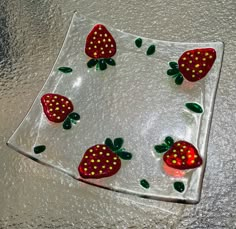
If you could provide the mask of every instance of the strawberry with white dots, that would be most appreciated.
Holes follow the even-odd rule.
[[[49,94],[44,94],[41,98],[41,103],[43,107],[44,112],[49,121],[56,123],[60,123],[63,122],[63,128],[65,129],[69,129],[73,126],[70,124],[76,124],[77,121],[80,120],[80,116],[77,112],[73,112],[74,108],[72,102],[66,97],[58,94],[48,93]]]
[[[94,67],[96,64],[97,68],[97,69],[104,70],[107,68],[107,64],[112,66],[116,65],[115,61],[111,58],[115,55],[116,51],[116,43],[113,37],[103,24],[96,24],[88,35],[86,41],[85,49],[85,53],[91,58],[93,58],[88,61],[87,66],[90,68]]]
[[[191,82],[195,82],[200,80],[206,76],[212,67],[215,61],[216,57],[216,53],[215,49],[211,48],[198,48],[200,49],[195,49],[186,51],[182,54],[178,61],[178,65],[176,62],[170,62],[169,65],[172,68],[167,71],[167,74],[175,78],[175,82],[177,85],[181,85],[184,79],[185,79]]]
[[[111,139],[107,138],[105,141],[105,144],[97,144],[93,146],[86,150],[80,163],[78,167],[78,169],[79,173],[82,178],[90,178],[97,179],[112,176],[118,172],[120,170],[121,166],[121,159],[125,160],[129,160],[132,158],[132,154],[128,152],[123,148],[121,148],[123,144],[123,139],[121,138],[116,138],[113,143]]]
[[[175,169],[182,170],[187,170],[196,168],[202,165],[202,159],[199,154],[198,151],[195,146],[190,143],[186,141],[178,141],[176,142],[169,136],[165,138],[165,143],[161,144],[162,145],[157,145],[154,147],[157,153],[161,153],[166,152],[163,157],[164,162],[170,167]]]

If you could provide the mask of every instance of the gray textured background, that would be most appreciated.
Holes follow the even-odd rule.
[[[236,93],[236,0],[196,1],[192,0],[172,1],[117,1],[60,0],[56,1],[48,0],[0,0],[0,103],[1,107],[0,122],[0,134],[1,138],[0,153],[1,158],[0,165],[0,228],[133,228],[236,228],[236,180],[235,176],[236,164],[236,149],[235,145],[236,129],[236,109],[235,105]],[[89,17],[97,19],[118,29],[143,36],[162,40],[179,41],[223,41],[225,45],[225,52],[223,66],[216,101],[209,143],[207,167],[203,185],[202,198],[198,205],[186,205],[167,203],[162,209],[163,203],[115,193],[89,186],[85,186],[81,191],[79,183],[58,172],[38,164],[18,154],[6,147],[5,143],[23,118],[46,79],[59,52],[73,13],[75,10]]]

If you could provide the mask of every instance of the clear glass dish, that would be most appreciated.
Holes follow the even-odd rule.
[[[223,46],[222,42],[204,43],[182,43],[162,41],[145,38],[119,31],[108,26],[75,13],[61,51],[45,84],[35,100],[27,115],[7,143],[10,147],[35,161],[56,169],[82,182],[114,191],[131,194],[153,199],[186,203],[195,203],[199,201],[207,154],[207,146],[211,120],[223,54]]]

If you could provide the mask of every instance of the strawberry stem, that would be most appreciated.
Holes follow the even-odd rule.
[[[179,72],[178,64],[175,62],[171,62],[170,61],[169,66],[172,68],[167,70],[167,75],[172,76],[174,79],[175,77],[175,82],[177,85],[181,85],[182,84],[184,79],[180,71]]]
[[[167,75],[175,77],[175,75],[176,77],[178,73],[179,75],[179,69],[168,69],[167,71]]]
[[[126,160],[131,160],[132,158],[132,154],[128,152],[124,151],[117,150],[119,151],[115,152],[121,159]]]
[[[169,62],[169,66],[173,69],[178,69],[178,63],[174,62]]]
[[[110,138],[107,138],[105,141],[105,145],[107,145],[111,150],[115,152],[125,150],[120,148],[122,147],[124,140],[121,138],[115,138],[114,140],[114,144]]]
[[[181,85],[183,83],[184,79],[182,75],[183,74],[178,74],[176,78],[175,77],[175,82],[177,85]]]
[[[116,64],[116,62],[111,58],[105,58],[105,62],[110,65],[113,66],[117,65]]]
[[[100,65],[98,61],[96,65],[96,70],[100,70]]]
[[[97,64],[98,60],[96,59],[90,59],[87,63],[88,68],[92,68],[93,67]]]
[[[116,150],[114,145],[111,139],[109,138],[108,137],[105,141],[105,145],[111,149],[113,151],[115,151]]]
[[[107,63],[106,65],[105,59],[100,59],[99,58],[98,63],[100,70],[102,70],[102,71],[106,69],[107,67]]]
[[[77,123],[74,119],[70,119],[71,123],[73,124],[77,124]]]
[[[111,150],[118,155],[121,159],[126,160],[130,160],[132,158],[132,154],[126,151],[125,152],[125,148],[121,148],[124,142],[125,141],[121,138],[115,138],[114,140],[114,144],[110,138],[107,138],[105,141],[105,145],[111,149],[109,150]]]
[[[155,149],[157,153],[163,153],[170,149],[173,145],[174,143],[174,139],[172,137],[168,136],[167,136],[164,141],[165,143],[160,144],[162,145],[155,145],[154,148]]]
[[[154,148],[157,153],[162,153],[166,152],[170,147],[166,144],[164,143],[160,145],[155,145]]]
[[[117,150],[121,149],[122,145],[123,145],[124,141],[122,138],[115,138],[114,141],[114,146],[116,147],[116,151]]]
[[[78,113],[74,112],[71,113],[67,116],[71,119],[72,119],[76,121],[80,120],[80,115]]]
[[[167,136],[164,141],[165,141],[165,142],[170,148],[174,143],[174,139],[172,137],[168,136]]]
[[[71,120],[68,116],[63,123],[63,128],[66,130],[71,129],[72,125],[71,124]]]

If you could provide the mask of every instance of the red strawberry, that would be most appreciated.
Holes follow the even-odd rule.
[[[188,50],[182,54],[178,61],[178,64],[174,62],[170,62],[169,65],[172,68],[167,71],[167,74],[173,76],[174,79],[175,77],[175,83],[179,85],[182,84],[184,78],[189,81],[194,82],[200,80],[205,77],[212,67],[216,58],[216,53],[215,49],[211,48],[202,48],[200,49]]]
[[[112,176],[118,172],[121,166],[121,162],[120,158],[124,159],[125,160],[129,160],[132,158],[132,154],[123,150],[125,149],[122,148],[123,143],[123,139],[121,138],[116,138],[114,141],[114,145],[111,140],[110,138],[106,139],[105,144],[98,144],[93,146],[86,150],[82,159],[79,165],[78,170],[81,177],[86,178],[92,178],[96,179],[101,178]]]
[[[46,94],[41,97],[41,101],[43,108],[44,112],[48,119],[52,122],[59,123],[64,121],[63,125],[64,129],[70,129],[71,127],[71,122],[74,123],[80,119],[80,117],[77,113],[73,112],[72,112],[74,108],[72,102],[67,98],[61,95],[57,94],[47,93],[49,94]]]
[[[96,24],[88,35],[86,41],[85,49],[85,53],[90,57],[92,58],[92,59],[88,61],[87,66],[90,68],[94,67],[95,65],[102,70],[104,70],[107,68],[107,64],[114,66],[115,62],[111,57],[115,55],[116,51],[116,43],[114,39],[110,33],[106,28],[105,26],[101,24]]]
[[[163,158],[164,161],[168,166],[176,169],[183,170],[191,169],[199,167],[202,163],[202,159],[199,154],[195,146],[188,142],[184,141],[178,141],[174,143],[174,140],[170,137],[166,137],[165,142],[165,143],[161,145],[157,145],[154,147],[157,152],[160,153],[167,151],[164,155]]]

